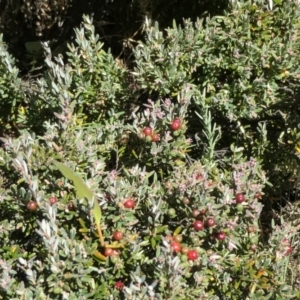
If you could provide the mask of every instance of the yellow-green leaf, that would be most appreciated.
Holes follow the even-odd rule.
[[[77,194],[80,199],[85,198],[86,198],[91,201],[92,201],[93,197],[93,193],[85,183],[82,178],[78,176],[75,172],[68,167],[62,163],[55,161],[54,160],[54,164],[67,179],[72,180],[76,190]]]
[[[100,225],[101,217],[101,210],[97,199],[95,199],[94,202],[94,209],[93,211],[96,225],[98,226],[99,223]]]

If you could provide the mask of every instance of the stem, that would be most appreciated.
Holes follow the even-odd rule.
[[[105,244],[104,241],[104,240],[101,229],[100,224],[97,224],[97,228],[99,236],[100,242],[100,244],[103,248]]]

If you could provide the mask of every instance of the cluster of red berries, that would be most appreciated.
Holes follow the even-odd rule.
[[[151,142],[156,142],[160,141],[160,135],[157,133],[153,132],[153,129],[150,127],[145,127],[143,130],[143,134],[145,135],[146,141]],[[175,118],[172,122],[170,128],[171,126],[172,131],[178,131],[181,127],[181,121],[179,118]]]
[[[215,219],[211,217],[208,217],[204,222],[203,218],[206,212],[205,209],[200,210],[198,209],[194,209],[192,212],[192,216],[196,219],[193,224],[193,229],[194,227],[195,231],[201,231],[205,229],[205,227],[210,228],[210,227],[214,227],[216,224]],[[226,234],[224,231],[220,231],[215,234],[215,238],[221,241],[225,240],[226,238]],[[199,219],[200,217],[200,221]]]
[[[187,256],[188,260],[196,260],[198,257],[198,253],[197,251],[193,249],[189,249],[188,247],[182,247],[181,244],[182,239],[182,235],[175,235],[174,237],[172,236],[167,236],[167,240],[171,243],[170,244],[172,251],[177,253],[181,252],[182,254]]]
[[[143,130],[143,132],[145,136],[147,141],[157,142],[160,141],[160,135],[158,133],[154,133],[151,127],[145,127]]]
[[[104,256],[109,257],[119,256],[121,253],[119,249],[115,249],[107,247],[105,248],[104,249]],[[112,238],[113,240],[117,241],[121,241],[124,237],[124,236],[123,232],[117,230],[113,233]]]

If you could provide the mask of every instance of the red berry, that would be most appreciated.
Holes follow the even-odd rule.
[[[156,133],[152,135],[152,142],[156,142],[160,141],[160,135]]]
[[[52,196],[49,198],[50,205],[51,204],[52,205],[56,203],[57,201],[58,203],[58,199],[56,197]]]
[[[174,119],[171,125],[171,129],[174,131],[176,131],[180,129],[181,125],[181,123],[179,119]]]
[[[134,208],[135,207],[135,203],[134,199],[131,198],[127,200],[124,202],[124,207],[130,209]]]
[[[122,290],[124,287],[124,283],[122,281],[119,281],[115,282],[115,288],[119,290]]]
[[[171,243],[171,247],[174,252],[180,252],[181,250],[181,244],[177,242],[175,242],[175,241]]]
[[[215,226],[215,220],[212,218],[208,218],[206,221],[206,225],[209,227],[211,227]]]
[[[149,136],[152,135],[152,128],[148,127],[145,127],[143,130],[143,132],[145,136]]]
[[[119,231],[115,231],[113,235],[113,239],[117,241],[119,241],[123,239],[123,233]]]
[[[204,223],[202,221],[196,220],[193,225],[193,226],[196,231],[200,231],[204,229]]]
[[[222,241],[226,239],[226,233],[222,231],[220,233],[219,231],[216,235],[216,238],[220,241]]]
[[[200,215],[205,215],[206,213],[206,209],[201,209],[200,211]]]
[[[260,192],[257,192],[254,197],[254,199],[261,199],[262,196]]]
[[[29,201],[26,206],[28,210],[32,211],[36,211],[38,206],[36,201]]]
[[[293,251],[295,249],[293,247],[289,246],[288,247],[287,245],[286,250],[284,254],[286,256],[290,255]]]
[[[236,203],[243,203],[245,200],[245,196],[243,195],[245,194],[239,193],[235,195]]]
[[[190,250],[189,252],[188,250],[187,256],[189,260],[196,260],[198,257],[198,253],[194,250]]]
[[[75,206],[73,202],[69,202],[67,207],[69,211],[74,211],[75,210]]]
[[[107,258],[108,257],[113,255],[113,249],[111,248],[105,248],[104,250],[104,254]]]

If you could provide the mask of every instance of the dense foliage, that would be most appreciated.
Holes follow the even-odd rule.
[[[128,65],[104,49],[90,17],[85,16],[80,28],[76,29],[74,43],[69,44],[66,60],[60,55],[54,57],[47,43],[43,44],[46,69],[42,76],[23,80],[15,62],[4,43],[0,43],[0,114],[1,126],[0,175],[0,296],[4,299],[295,299],[298,292],[294,285],[292,264],[288,261],[295,248],[296,230],[288,220],[271,220],[269,229],[264,224],[263,204],[269,199],[270,190],[279,191],[282,179],[297,175],[298,165],[299,121],[298,102],[300,10],[297,2],[287,1],[235,1],[223,14],[193,21],[185,20],[182,26],[176,23],[164,29],[146,18],[144,24],[144,39],[134,47],[132,63]]]

